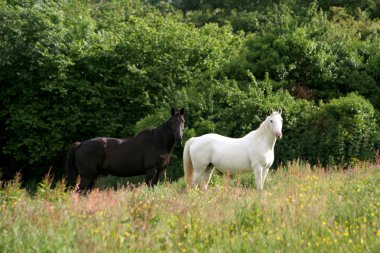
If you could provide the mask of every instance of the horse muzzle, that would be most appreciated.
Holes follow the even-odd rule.
[[[282,132],[276,132],[275,135],[278,140],[282,138]]]

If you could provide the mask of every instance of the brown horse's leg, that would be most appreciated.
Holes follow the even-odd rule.
[[[153,185],[157,185],[158,181],[160,177],[161,171],[158,171],[155,176],[153,181]]]
[[[155,183],[155,180],[157,173],[158,175],[157,170],[156,168],[151,168],[153,169],[150,169],[146,172],[145,176],[145,180],[146,184],[150,187],[154,187]]]
[[[92,186],[93,186],[95,177],[83,177],[81,176],[80,182],[78,187],[76,191],[79,193],[84,194],[91,190]]]

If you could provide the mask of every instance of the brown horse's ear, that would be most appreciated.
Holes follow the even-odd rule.
[[[171,108],[171,114],[172,116],[175,115],[175,109],[173,108]]]
[[[180,113],[180,115],[184,115],[184,110],[185,112],[184,108],[181,108]]]

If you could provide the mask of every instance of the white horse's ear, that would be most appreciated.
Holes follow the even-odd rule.
[[[281,116],[282,113],[282,108],[279,108],[279,111],[278,111]]]
[[[273,114],[274,110],[272,109],[270,109],[269,113],[270,115]]]

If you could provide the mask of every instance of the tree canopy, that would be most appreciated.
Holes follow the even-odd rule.
[[[298,0],[274,1],[153,1],[131,0],[96,1],[28,1],[14,0],[0,3],[0,120],[1,165],[3,178],[9,178],[21,170],[25,179],[41,178],[48,170],[62,176],[66,151],[72,143],[98,136],[130,137],[146,127],[154,127],[167,118],[170,107],[186,107],[186,138],[210,132],[239,137],[258,127],[271,108],[284,108],[284,137],[276,148],[276,164],[298,159],[313,163],[349,165],[352,161],[374,159],[376,150],[380,147],[379,127],[380,91],[380,4],[376,0],[358,1],[319,0],[308,4]],[[182,175],[181,150],[177,149],[169,173],[173,179]]]

